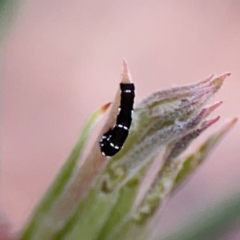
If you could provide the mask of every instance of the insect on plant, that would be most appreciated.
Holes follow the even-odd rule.
[[[135,88],[133,83],[120,83],[121,95],[121,99],[119,109],[119,114],[118,114],[115,126],[107,131],[101,138],[99,143],[102,154],[106,156],[110,157],[114,155],[121,150],[122,147],[128,136],[132,120],[132,116],[133,106],[135,94]]]

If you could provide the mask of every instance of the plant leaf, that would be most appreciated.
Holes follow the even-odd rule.
[[[68,183],[71,179],[73,174],[77,168],[77,164],[79,164],[82,159],[81,157],[85,146],[91,132],[93,128],[105,111],[106,111],[110,104],[106,104],[91,115],[83,129],[80,137],[68,158],[57,175],[51,186],[49,188],[41,201],[36,208],[26,227],[21,236],[21,239],[31,239],[32,234],[35,234],[36,228],[38,228],[42,221],[44,216],[49,210],[56,200],[60,195]]]
[[[127,217],[124,221],[118,228],[118,230],[114,236],[112,236],[112,239],[131,239],[134,237],[139,240],[143,236],[148,236],[148,224],[152,222],[147,221],[149,216],[154,216],[153,213],[156,213],[156,210],[159,210],[159,206],[163,200],[167,201],[167,198],[176,187],[199,166],[199,164],[203,162],[216,144],[223,136],[234,124],[237,120],[235,118],[221,128],[221,130],[216,133],[211,135],[199,148],[198,150],[185,159],[188,162],[190,158],[192,164],[187,163],[187,166],[192,166],[192,168],[186,168],[183,161],[179,160],[168,162],[161,169],[161,177],[156,179],[156,184],[154,183],[150,188],[150,195],[147,193],[145,198],[140,205],[140,209],[136,212],[134,211],[131,215]],[[201,125],[205,128],[213,122],[207,120],[206,124]],[[144,205],[145,201],[148,203]],[[183,237],[182,240],[186,240]]]
[[[238,221],[239,224],[240,216],[240,193],[236,193],[238,194],[233,194],[226,199],[222,200],[214,206],[210,207],[209,208],[194,216],[183,226],[175,232],[169,235],[164,237],[162,236],[155,239],[164,240],[199,240],[214,239],[218,239],[226,234],[231,227]]]
[[[183,164],[178,174],[175,179],[174,188],[175,191],[183,181],[194,172],[199,165],[203,162],[210,153],[215,146],[223,137],[234,125],[237,121],[237,118],[234,118],[223,126],[219,131],[211,135],[200,147],[197,151],[187,157],[183,162]]]

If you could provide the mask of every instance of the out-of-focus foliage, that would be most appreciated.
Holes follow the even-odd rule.
[[[235,226],[233,225],[240,222],[240,193],[234,194],[226,199],[220,201],[210,208],[209,206],[207,210],[198,214],[196,213],[194,217],[191,218],[191,222],[189,222],[173,233],[168,236],[158,238],[158,240],[192,240],[221,239],[231,239],[226,236],[230,228]],[[227,238],[222,238],[223,235]]]
[[[17,14],[17,10],[20,5],[21,1],[7,0],[0,0],[0,43],[8,30]]]
[[[2,40],[6,33],[10,25],[12,19],[14,15],[13,13],[16,9],[19,4],[20,1],[6,0],[0,0],[0,54],[1,52],[1,48]],[[10,224],[8,221],[4,216],[4,209],[0,209],[0,239],[3,240],[7,240],[16,239],[10,234],[11,228]],[[2,88],[1,79],[0,82],[0,93],[2,93]],[[2,143],[0,139],[0,144],[1,145],[1,143]],[[0,102],[1,100],[1,95],[0,97]],[[1,146],[0,147],[0,151],[1,150]]]

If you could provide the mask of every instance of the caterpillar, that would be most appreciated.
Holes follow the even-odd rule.
[[[104,156],[110,157],[114,155],[121,150],[122,147],[128,136],[132,120],[132,116],[133,106],[135,94],[135,88],[133,83],[120,83],[121,95],[121,97],[119,109],[119,113],[117,116],[117,118],[115,126],[107,131],[101,138],[99,142],[100,147],[101,151]]]

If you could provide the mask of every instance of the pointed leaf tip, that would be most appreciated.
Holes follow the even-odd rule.
[[[201,84],[203,84],[210,82],[214,77],[214,74],[209,75],[206,79],[205,79],[199,82],[201,82]]]
[[[213,111],[220,106],[223,102],[224,101],[219,101],[213,104],[209,107],[209,111],[213,112],[211,111]]]
[[[216,109],[222,104],[222,101],[218,101],[220,102],[216,102],[216,103],[202,109],[199,115],[200,117],[201,115],[204,119],[206,117]]]
[[[122,68],[122,72],[127,74],[128,72],[128,67],[127,63],[125,59],[123,59]]]
[[[100,110],[102,114],[105,113],[111,104],[111,102],[108,103],[102,106]]]
[[[131,83],[132,81],[132,80],[129,69],[127,63],[125,59],[123,59],[122,70],[122,81],[120,82],[125,83]]]
[[[225,79],[225,78],[230,76],[232,74],[229,72],[224,74],[221,76],[221,77]]]
[[[217,89],[220,88],[223,83],[224,80],[232,74],[230,73],[226,73],[224,74],[219,76],[214,79],[213,82],[215,86]]]
[[[232,119],[226,123],[225,124],[222,128],[221,131],[223,133],[227,132],[232,126],[233,128],[233,124],[234,126],[238,120],[238,118],[234,118]]]
[[[201,131],[204,131],[205,130],[215,123],[220,119],[220,116],[219,116],[215,117],[215,118],[210,120],[204,121],[201,127]]]

